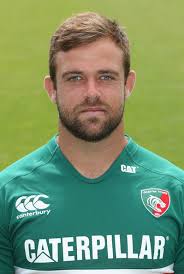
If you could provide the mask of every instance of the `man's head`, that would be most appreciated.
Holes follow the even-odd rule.
[[[58,52],[63,51],[65,52],[83,45],[87,45],[100,39],[107,38],[112,40],[122,51],[122,62],[124,69],[125,77],[125,81],[130,70],[130,58],[129,43],[127,35],[124,31],[116,22],[109,19],[96,13],[90,12],[85,12],[87,13],[82,13],[70,18],[63,23],[56,31],[52,37],[50,46],[49,61],[49,70],[52,81],[56,84],[56,57]]]
[[[118,24],[110,20],[95,13],[84,13],[68,19],[59,28],[53,36],[51,40],[51,44],[49,60],[50,76],[45,78],[45,86],[52,101],[57,104],[60,121],[62,127],[76,137],[89,142],[97,142],[107,137],[119,127],[123,116],[124,104],[125,98],[129,96],[134,85],[135,75],[133,71],[130,71],[130,66],[129,45],[127,37]]]

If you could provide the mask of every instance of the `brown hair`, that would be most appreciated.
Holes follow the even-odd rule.
[[[56,31],[53,35],[51,39],[50,49],[49,56],[49,67],[50,77],[56,86],[56,63],[55,65],[56,54],[60,51],[68,51],[79,46],[91,43],[99,39],[104,38],[110,38],[118,46],[122,49],[123,55],[123,63],[125,74],[125,79],[126,81],[130,68],[130,54],[128,37],[124,31],[119,25],[116,21],[113,21],[105,17],[93,12],[88,12],[84,13],[81,13],[67,19]]]

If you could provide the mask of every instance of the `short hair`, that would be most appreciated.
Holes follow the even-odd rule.
[[[51,39],[49,55],[49,71],[51,79],[56,87],[56,56],[58,52],[62,51],[66,52],[70,50],[78,47],[82,45],[86,45],[96,41],[102,38],[109,38],[122,50],[123,56],[124,75],[126,82],[130,69],[130,51],[128,38],[126,33],[122,27],[115,21],[113,21],[106,17],[94,12],[84,12],[76,15],[69,18],[61,25],[59,27],[53,35]]]

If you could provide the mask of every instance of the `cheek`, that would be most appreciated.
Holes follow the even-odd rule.
[[[63,90],[61,90],[56,94],[58,94],[57,96],[57,100],[61,108],[71,110],[77,105],[81,102],[81,100],[80,96],[73,93],[69,91],[65,90],[61,89]]]
[[[123,103],[124,105],[124,93],[122,89],[117,89],[115,90],[111,90],[107,95],[107,92],[104,96],[105,101],[106,100],[108,104],[112,106],[114,108],[119,108]]]
[[[115,112],[121,109],[122,109],[122,108],[124,105],[124,101],[123,97],[118,97],[117,99],[113,101],[112,106],[112,108]]]

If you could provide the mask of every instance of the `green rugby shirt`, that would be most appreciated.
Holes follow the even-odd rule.
[[[128,136],[128,143],[119,156],[103,175],[94,179],[90,179],[83,176],[73,167],[63,154],[56,142],[56,135],[48,143],[4,170],[0,175],[0,273],[33,274],[47,273],[52,274],[132,274],[167,273],[184,274],[184,172],[164,159],[141,147]]]

